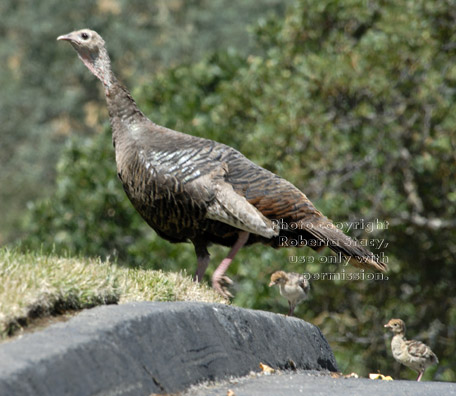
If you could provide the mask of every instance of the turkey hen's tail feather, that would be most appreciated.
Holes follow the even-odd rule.
[[[345,234],[332,223],[328,219],[327,222],[319,223],[302,222],[299,228],[304,229],[314,237],[317,238],[319,243],[328,247],[335,252],[340,254],[349,260],[350,264],[354,265],[355,267],[374,270],[382,272],[386,272],[388,270],[388,266],[377,258],[374,254],[364,247],[356,240],[351,238]]]

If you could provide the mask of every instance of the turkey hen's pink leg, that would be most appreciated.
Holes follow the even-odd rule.
[[[233,297],[226,289],[221,286],[222,281],[231,285],[232,281],[228,277],[224,275],[229,266],[237,253],[245,244],[249,237],[249,233],[245,231],[241,231],[238,236],[238,238],[226,258],[222,260],[220,264],[214,272],[212,276],[212,285],[215,290],[224,297],[228,299],[228,298]]]

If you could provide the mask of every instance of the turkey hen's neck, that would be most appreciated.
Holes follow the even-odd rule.
[[[112,71],[111,66],[110,59],[107,51],[103,48],[99,53],[96,59],[89,67],[93,74],[100,79],[104,86],[108,110],[112,127],[114,143],[132,130],[136,124],[143,122],[147,119],[138,107],[127,88],[121,84]]]
[[[147,119],[139,109],[136,103],[129,92],[119,81],[115,80],[111,86],[105,90],[107,103],[113,134],[114,143],[125,135],[133,132],[135,125],[142,123]]]

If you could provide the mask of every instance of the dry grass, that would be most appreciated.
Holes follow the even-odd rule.
[[[92,307],[97,305],[121,303],[132,301],[191,301],[226,302],[208,286],[194,283],[186,273],[168,273],[157,271],[125,268],[99,259],[67,258],[29,253],[25,254],[9,249],[0,249],[0,339],[12,335],[18,330],[31,324],[35,319],[62,314],[69,311]]]

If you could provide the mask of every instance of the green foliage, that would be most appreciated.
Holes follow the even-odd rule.
[[[90,255],[97,255],[108,256],[113,254],[117,246],[122,245],[141,236],[138,230],[140,223],[133,208],[123,199],[121,186],[117,181],[115,167],[98,166],[104,163],[108,164],[114,162],[114,157],[108,133],[101,133],[89,138],[74,138],[69,140],[64,152],[57,166],[56,190],[52,197],[28,205],[33,214],[40,218],[40,223],[32,222],[27,228],[35,238],[30,241],[36,241],[36,246],[32,243],[31,247],[38,249],[42,239],[49,238],[58,250],[61,245],[72,254],[83,251]],[[115,223],[124,230],[135,230],[130,236],[129,231],[120,235],[109,223]],[[47,246],[52,247],[52,243]]]
[[[211,138],[233,146],[257,163],[283,176],[305,192],[324,213],[336,221],[379,220],[384,226],[350,231],[350,236],[389,243],[380,249],[371,247],[375,253],[384,252],[391,268],[388,281],[313,281],[312,301],[299,307],[297,313],[320,327],[329,340],[343,371],[356,371],[363,375],[376,371],[402,378],[414,378],[414,373],[393,363],[383,325],[390,317],[399,317],[407,321],[410,337],[424,338],[440,358],[441,364],[425,375],[443,380],[456,380],[454,332],[456,328],[454,287],[456,250],[456,134],[455,103],[456,71],[454,66],[456,29],[451,1],[380,2],[357,0],[347,2],[298,0],[284,20],[277,17],[265,18],[253,29],[260,54],[247,56],[231,51],[220,51],[198,62],[181,65],[162,71],[151,84],[137,86],[134,95],[144,111],[157,123],[192,134]],[[114,174],[115,165],[107,135],[102,133],[89,142],[75,138],[60,161],[56,196],[34,205],[27,224],[31,232],[29,243],[63,248],[88,254],[118,254],[119,262],[138,263],[155,268],[196,268],[191,246],[167,244],[149,231],[127,203]],[[237,282],[236,305],[284,312],[286,302],[266,287],[270,273],[277,269],[304,272],[342,272],[340,265],[322,263],[324,256],[314,256],[305,249],[274,250],[256,245],[240,252],[229,272]],[[306,264],[290,262],[292,256],[315,257],[315,263]],[[214,246],[214,261],[218,261],[226,250]]]

